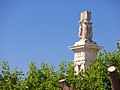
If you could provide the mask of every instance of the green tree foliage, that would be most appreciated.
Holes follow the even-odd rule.
[[[73,74],[75,73],[73,63],[67,63],[66,61],[62,61],[61,65],[60,63],[59,65],[59,69],[57,70],[56,71],[54,66],[50,66],[46,63],[45,62],[41,63],[39,67],[36,67],[36,65],[34,62],[30,62],[29,67],[27,74],[23,74],[22,71],[17,70],[19,69],[10,70],[10,65],[9,67],[8,62],[4,61],[3,62],[0,66],[1,66],[0,75],[0,90],[61,90],[61,88],[59,86],[59,80],[65,78],[69,86],[71,86],[75,88],[75,90],[111,90],[111,87],[108,74],[107,69],[109,66],[116,66],[120,71],[120,48],[117,48],[119,49],[112,52],[108,52],[104,51],[103,53],[99,53],[96,59],[91,62],[90,66],[83,71],[82,71],[77,75]],[[120,73],[119,74],[120,76]]]
[[[10,66],[9,66],[7,61],[3,61],[3,63],[1,65],[2,69],[0,73],[0,89],[3,90],[19,90],[17,89],[22,90],[22,86],[23,84],[22,79],[23,73],[22,72],[17,70],[17,69],[12,70],[14,71],[10,71]]]

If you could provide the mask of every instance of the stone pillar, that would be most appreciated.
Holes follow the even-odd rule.
[[[85,11],[86,12],[82,12],[80,16],[81,18],[79,22],[78,21],[79,29],[78,37],[82,38],[78,41],[76,42],[75,42],[74,46],[69,46],[69,49],[73,51],[74,53],[74,60],[73,60],[75,67],[76,74],[77,74],[83,69],[84,71],[84,68],[89,66],[89,63],[90,61],[95,59],[98,51],[103,48],[101,47],[103,46],[98,46],[92,39],[93,35],[92,28],[92,24],[90,20],[91,20],[91,12]]]

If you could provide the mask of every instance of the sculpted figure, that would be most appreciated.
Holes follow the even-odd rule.
[[[85,19],[83,19],[79,24],[79,32],[78,36],[82,39],[86,39],[92,41],[92,37],[93,35],[91,23]]]
[[[78,72],[78,73],[83,70],[85,69],[85,61],[80,61],[75,63],[75,67],[79,68],[75,70]]]

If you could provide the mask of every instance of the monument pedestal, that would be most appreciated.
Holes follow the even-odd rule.
[[[89,66],[89,63],[92,62],[90,61],[95,59],[98,52],[102,47],[103,46],[99,46],[96,44],[91,44],[87,43],[83,45],[71,46],[68,48],[74,52],[74,60],[73,60],[75,67],[76,74],[77,74],[83,69],[84,71],[84,68]]]

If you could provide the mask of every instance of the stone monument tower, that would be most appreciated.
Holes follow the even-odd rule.
[[[98,51],[103,48],[101,47],[103,46],[99,46],[92,40],[93,34],[92,28],[91,17],[91,12],[87,11],[83,12],[81,12],[80,17],[80,21],[78,22],[79,30],[78,37],[80,37],[80,40],[77,42],[75,42],[74,46],[71,46],[68,48],[74,52],[74,60],[73,60],[75,67],[76,74],[78,74],[83,68],[84,70],[84,68],[89,66],[89,63],[90,61],[95,59]]]

